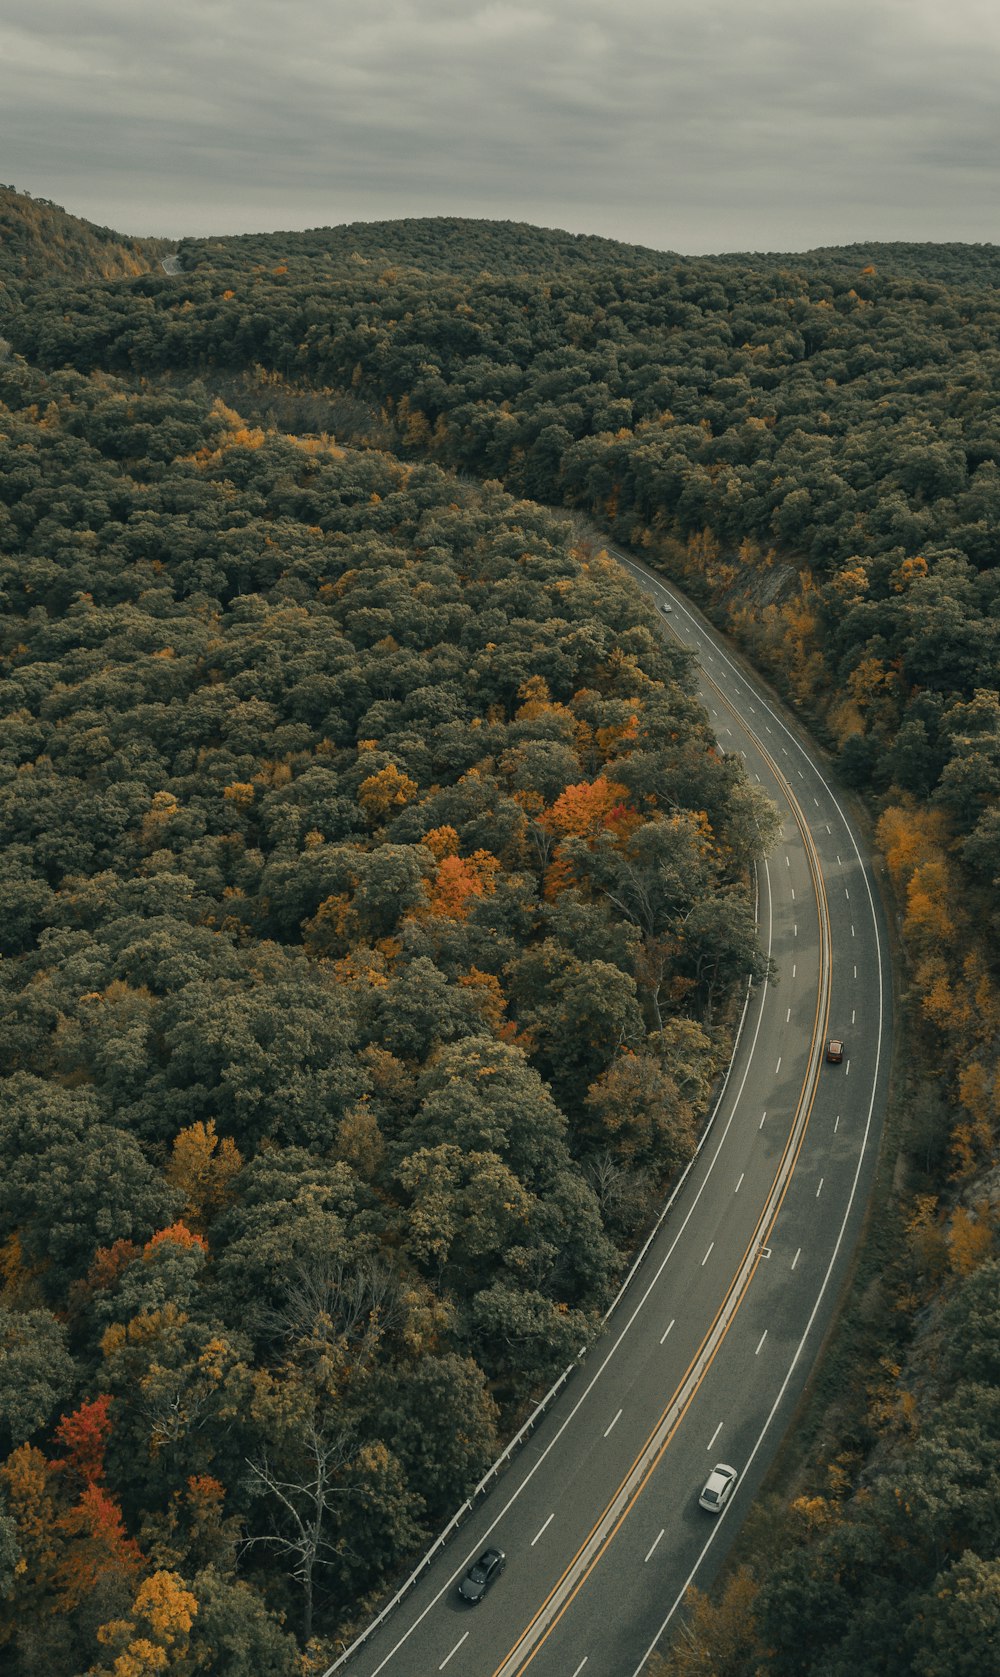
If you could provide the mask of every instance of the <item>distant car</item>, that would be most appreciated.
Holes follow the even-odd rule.
[[[672,608],[670,604],[661,602],[660,607],[661,611],[665,614],[671,614]]]
[[[733,1467],[724,1463],[719,1463],[714,1467],[705,1484],[699,1498],[699,1507],[715,1514],[720,1513],[730,1498],[738,1477],[738,1471]]]
[[[507,1559],[502,1551],[492,1547],[486,1549],[470,1567],[458,1586],[458,1594],[464,1601],[474,1604],[480,1602],[488,1590],[504,1570]]]
[[[825,1057],[827,1062],[835,1064],[839,1064],[843,1061],[844,1053],[844,1042],[840,1039],[832,1038],[828,1040]]]

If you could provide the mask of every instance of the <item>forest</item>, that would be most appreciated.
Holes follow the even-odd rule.
[[[717,754],[682,653],[663,645],[644,599],[581,531],[581,514],[688,588],[798,707],[869,808],[899,910],[909,1039],[899,1101],[897,1182],[838,1407],[759,1550],[712,1601],[700,1598],[664,1669],[717,1677],[980,1672],[1000,1634],[997,1126],[1000,1115],[1000,610],[996,563],[1000,476],[1000,249],[878,244],[787,256],[690,259],[504,223],[400,222],[181,244],[177,275],[159,268],[159,247],[92,228],[3,192],[0,583],[4,595],[0,1189],[0,1638],[13,1672],[315,1671],[463,1496],[536,1392],[593,1330],[629,1249],[693,1147],[740,984],[763,974],[749,884],[771,817],[734,762]]]

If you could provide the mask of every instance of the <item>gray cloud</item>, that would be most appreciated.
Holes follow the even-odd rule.
[[[133,233],[222,233],[426,214],[498,216],[614,236],[676,250],[788,249],[867,238],[991,240],[997,237],[1000,14],[992,0],[843,0],[835,7],[807,0],[361,0],[6,0],[0,24],[0,118],[6,179],[88,218]]]

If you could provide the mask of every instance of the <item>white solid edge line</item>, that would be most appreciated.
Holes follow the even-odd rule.
[[[835,1243],[810,1315],[781,1387],[741,1475],[742,1480],[757,1454],[780,1406],[816,1317],[838,1258],[854,1203],[869,1142],[881,1064],[885,1019],[885,987],[884,958],[871,880],[852,828],[839,801],[821,771],[793,733],[765,699],[754,694],[808,763],[829,796],[842,822],[859,865],[867,894],[876,947],[878,983],[878,1020],[870,1099],[850,1193]],[[643,1668],[694,1579],[719,1530],[715,1526],[683,1587],[632,1677],[641,1677]],[[696,621],[684,602],[672,596],[676,608],[694,625]],[[738,672],[726,652],[715,642],[719,655],[736,676]]]
[[[481,1542],[490,1536],[526,1487],[571,1422],[610,1362],[651,1294],[685,1230],[707,1184],[734,1120],[753,1059],[770,985],[765,981],[760,988],[760,1005],[745,1069],[731,1110],[701,1184],[667,1251],[628,1320],[568,1415],[475,1547],[374,1669],[370,1677],[377,1677],[431,1611],[448,1592],[459,1573],[475,1556]],[[665,1205],[655,1226],[602,1321],[606,1324],[637,1271],[714,1129],[727,1089],[743,1033],[752,993],[752,985],[749,981],[732,1054],[719,1095],[696,1149]],[[762,864],[767,883],[767,952],[769,957],[773,946],[773,895],[768,864],[765,857]],[[321,1676],[326,1677],[346,1661],[354,1650],[353,1644]],[[759,870],[756,870],[758,889],[755,910],[759,926]]]
[[[850,1191],[835,1243],[803,1333],[797,1345],[780,1388],[741,1474],[742,1483],[758,1453],[780,1407],[813,1327],[838,1259],[854,1204],[870,1138],[881,1058],[884,1029],[884,995],[882,953],[874,904],[871,899],[871,905],[878,957],[879,1022],[876,1043],[876,1058],[868,1110]],[[633,1673],[633,1677],[642,1677],[642,1670],[693,1582],[720,1529],[717,1525],[708,1538],[691,1571],[656,1634]],[[862,861],[862,869],[867,882],[867,872]]]

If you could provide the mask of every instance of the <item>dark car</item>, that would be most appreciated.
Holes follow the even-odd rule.
[[[478,1603],[505,1568],[506,1558],[502,1551],[492,1547],[486,1549],[471,1566],[458,1585],[458,1594],[465,1601],[473,1604]]]
[[[825,1057],[828,1063],[838,1064],[843,1061],[844,1053],[844,1044],[841,1039],[831,1038],[827,1044]]]

